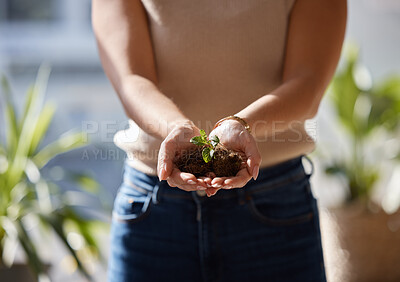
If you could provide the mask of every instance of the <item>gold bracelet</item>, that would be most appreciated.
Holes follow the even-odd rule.
[[[237,116],[236,116],[232,115],[234,116],[229,116],[221,119],[216,123],[213,129],[214,129],[220,125],[223,121],[230,120],[235,120],[241,123],[250,134],[251,134],[251,129],[248,123],[243,119]]]

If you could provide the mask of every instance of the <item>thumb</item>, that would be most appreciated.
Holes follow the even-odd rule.
[[[247,143],[245,147],[245,152],[247,159],[246,164],[247,162],[247,168],[250,175],[252,175],[253,179],[256,180],[258,176],[260,166],[261,162],[261,156],[258,149],[257,145],[253,137],[250,134],[249,139],[250,139]]]
[[[159,178],[160,181],[165,180],[171,175],[173,168],[173,163],[172,161],[175,155],[174,145],[170,143],[172,142],[163,142],[160,147],[159,155],[158,157],[157,174]]]

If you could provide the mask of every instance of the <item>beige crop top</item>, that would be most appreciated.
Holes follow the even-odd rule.
[[[267,94],[281,83],[289,16],[295,0],[141,0],[148,16],[160,90],[174,101],[178,106],[195,124],[209,132],[219,119],[236,113],[260,97]],[[306,132],[303,123],[295,123],[291,129],[264,140],[258,140],[257,144],[262,156],[262,167],[272,165],[309,152],[314,148],[314,142]],[[131,166],[148,174],[156,174],[158,150],[162,141],[148,135],[130,120],[130,128],[117,133],[114,138],[115,144],[127,152],[128,162]]]

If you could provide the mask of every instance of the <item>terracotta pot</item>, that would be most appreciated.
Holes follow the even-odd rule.
[[[389,215],[381,210],[374,212],[369,211],[363,206],[357,203],[334,209],[321,209],[321,228],[328,282],[370,282],[400,281],[400,213]]]
[[[33,282],[37,281],[31,271],[28,265],[24,264],[15,264],[10,267],[12,268],[8,268],[3,265],[0,264],[0,281],[3,282],[14,282],[18,281],[29,282]]]

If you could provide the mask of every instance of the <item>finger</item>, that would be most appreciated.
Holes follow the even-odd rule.
[[[201,180],[207,187],[211,187],[212,179],[209,177],[201,177],[197,179],[200,183]]]
[[[189,191],[187,192],[202,190],[204,191],[208,188],[196,186],[194,185],[189,185],[173,183],[175,182],[170,178],[169,179],[168,177],[167,182],[170,187],[176,187],[185,191]]]
[[[196,188],[196,186],[190,185],[179,185],[177,186],[180,190],[181,189],[188,192],[197,191],[204,191],[208,188],[203,187],[200,189],[201,188]]]
[[[204,188],[207,188],[206,183],[197,181],[197,179],[194,175],[190,173],[182,172],[177,168],[175,167],[172,171],[171,175],[169,177],[172,181],[174,183],[179,187],[185,185],[192,185],[193,189],[196,190]]]
[[[180,184],[189,184],[194,185],[199,184],[199,183],[197,179],[193,174],[185,172],[180,171],[178,168],[174,168],[172,172],[170,177],[173,178],[176,183]]]
[[[229,182],[228,180],[227,184],[225,181],[229,179],[231,179],[234,177],[222,177],[218,180],[220,181],[215,185],[213,187],[224,189],[230,189],[234,188]]]
[[[222,186],[224,182],[228,177],[217,177],[213,179],[211,183],[214,188],[221,188],[221,186]]]
[[[178,185],[177,187],[181,189],[189,192],[194,191],[206,191],[207,188],[205,187],[200,186],[186,185]]]
[[[249,142],[251,142],[245,148],[245,152],[247,159],[247,166],[248,172],[253,178],[255,180],[257,179],[261,162],[261,156],[257,147],[257,145],[254,139],[250,138]]]
[[[170,175],[172,171],[173,167],[173,160],[175,156],[176,150],[176,144],[170,141],[163,141],[160,147],[159,155],[158,160],[157,170],[160,181],[162,180],[166,180]]]
[[[243,169],[239,171],[235,177],[231,177],[226,179],[224,182],[224,186],[229,186],[232,188],[240,188],[246,185],[248,181],[252,178],[252,175],[249,174],[247,169]]]
[[[167,180],[166,180],[169,186],[172,187],[177,187],[177,185],[171,180],[173,179],[167,178]]]
[[[220,191],[220,188],[208,188],[206,191],[208,197],[210,197],[216,194],[219,189]]]

